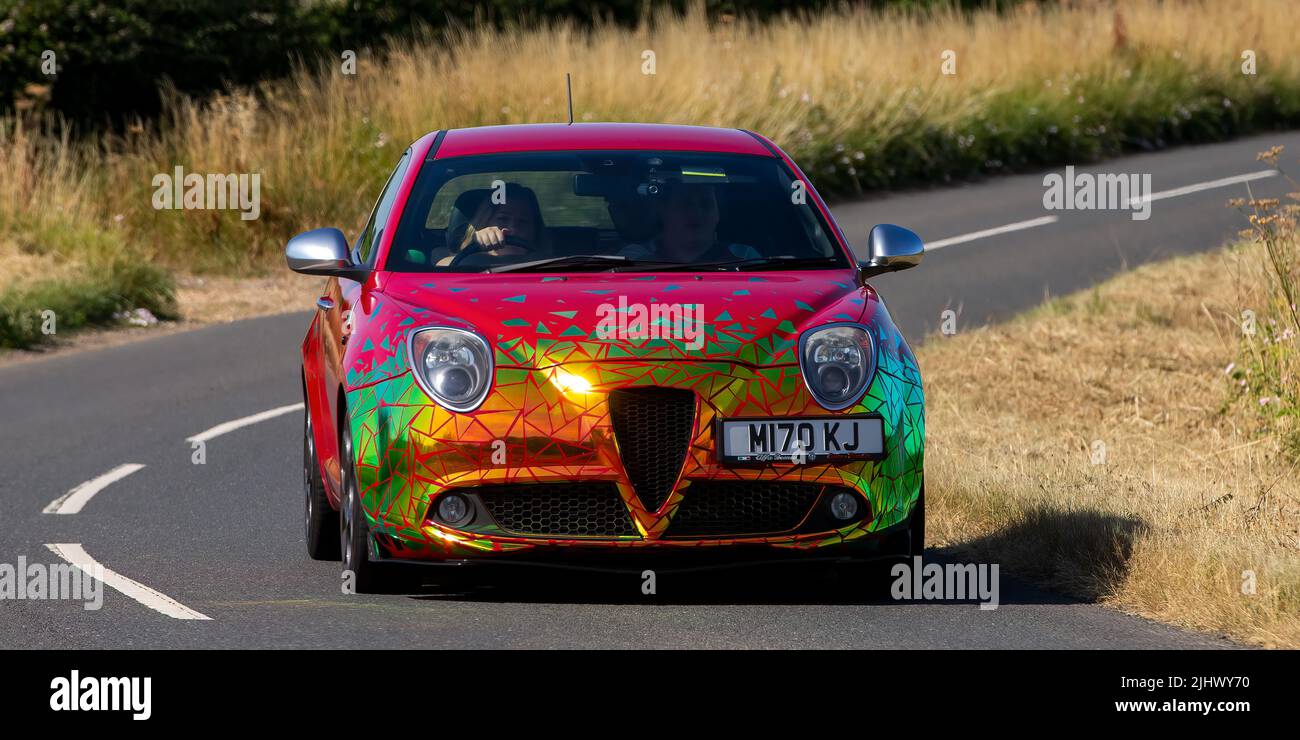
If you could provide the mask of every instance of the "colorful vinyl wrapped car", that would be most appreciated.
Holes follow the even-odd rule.
[[[462,562],[483,559],[604,563],[639,555],[697,563],[785,557],[855,559],[918,553],[924,540],[924,401],[916,360],[867,277],[916,265],[924,250],[918,237],[899,226],[877,225],[861,264],[803,172],[770,141],[751,132],[698,127],[627,124],[541,125],[438,131],[412,144],[395,168],[359,238],[351,246],[337,229],[312,230],[289,241],[285,255],[292,270],[328,277],[302,347],[305,402],[304,469],[306,540],[312,558],[338,559],[359,591],[378,587],[387,561]]]

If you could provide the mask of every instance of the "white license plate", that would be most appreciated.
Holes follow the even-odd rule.
[[[827,458],[880,458],[883,453],[883,420],[879,417],[802,417],[759,419],[721,420],[719,458],[723,462],[811,462]]]

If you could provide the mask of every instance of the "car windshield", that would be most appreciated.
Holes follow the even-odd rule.
[[[427,162],[410,195],[384,267],[403,272],[526,272],[531,271],[832,269],[850,266],[817,208],[781,161],[774,158],[710,153],[620,151],[539,153],[469,156]]]

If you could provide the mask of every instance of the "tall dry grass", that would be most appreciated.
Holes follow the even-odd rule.
[[[71,263],[100,258],[102,250],[111,249],[112,238],[100,235],[96,225],[101,209],[95,201],[99,190],[94,168],[100,164],[91,147],[72,143],[66,130],[50,135],[32,130],[19,121],[10,121],[0,127],[0,227],[0,251],[8,268],[6,277],[16,284],[65,272]],[[63,239],[63,229],[82,230],[82,238]]]
[[[1137,146],[1220,138],[1263,126],[1300,121],[1300,5],[1272,0],[1178,2],[1138,1],[1024,6],[1010,15],[844,10],[759,23],[742,20],[710,22],[699,8],[685,15],[662,14],[634,29],[599,26],[590,33],[562,24],[526,30],[461,29],[360,59],[356,76],[343,75],[335,64],[305,70],[286,81],[201,101],[176,99],[157,129],[77,146],[52,133],[0,120],[0,160],[6,167],[0,202],[0,250],[82,262],[81,242],[118,246],[176,269],[244,274],[276,268],[283,239],[298,230],[332,223],[354,233],[388,170],[407,143],[431,128],[561,120],[565,111],[563,72],[574,75],[575,114],[579,120],[659,121],[752,128],[771,136],[800,160],[822,190],[842,194],[899,183],[940,180],[1041,164],[1087,160]],[[191,172],[256,172],[262,175],[262,217],[246,223],[235,212],[153,211],[151,179],[179,164]],[[1241,74],[1243,49],[1257,54],[1258,75]],[[956,52],[956,75],[941,74],[944,50]],[[644,51],[654,51],[655,75],[643,74]],[[61,228],[94,238],[60,239]]]
[[[5,266],[0,284],[0,349],[29,347],[49,340],[59,332],[113,323],[120,313],[141,307],[164,319],[178,316],[171,276],[153,263],[147,244],[137,243],[122,226],[120,218],[109,224],[102,223],[100,153],[90,144],[72,141],[65,131],[60,136],[40,135],[18,121],[0,122],[0,258]]]
[[[931,530],[938,542],[1078,596],[1185,627],[1222,633],[1253,644],[1300,647],[1300,460],[1288,442],[1300,428],[1295,415],[1281,412],[1277,393],[1266,384],[1243,383],[1239,368],[1266,334],[1243,335],[1243,310],[1255,310],[1260,325],[1287,320],[1277,298],[1270,252],[1261,241],[1247,241],[1220,252],[1145,266],[1079,294],[1056,300],[1009,323],[927,343],[918,352],[927,383]],[[1294,334],[1273,346],[1288,353],[1291,372],[1300,366]],[[1293,230],[1286,237],[1292,260],[1300,243]]]
[[[1300,338],[1300,255],[1300,183],[1282,162],[1283,148],[1279,146],[1259,155],[1259,159],[1280,170],[1293,189],[1282,199],[1253,198],[1233,200],[1233,205],[1248,213],[1251,227],[1242,234],[1263,248],[1263,279],[1238,280],[1237,288],[1244,305],[1238,362],[1231,373],[1239,388],[1239,395],[1258,400],[1260,413],[1281,436],[1284,451],[1290,459],[1300,463]]]

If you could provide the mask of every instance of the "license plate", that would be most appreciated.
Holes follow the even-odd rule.
[[[722,462],[812,462],[829,458],[880,458],[883,454],[883,419],[877,416],[863,417],[806,417],[724,420],[720,422],[719,457]]]

